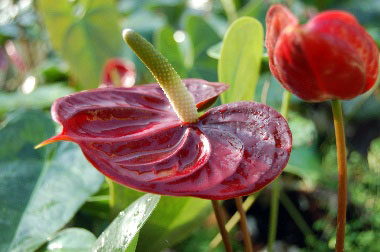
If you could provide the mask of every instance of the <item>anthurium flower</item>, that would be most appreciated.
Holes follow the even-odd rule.
[[[161,85],[151,84],[125,88],[114,88],[110,87],[77,93],[58,99],[52,107],[52,118],[63,126],[62,133],[42,143],[42,145],[59,140],[73,141],[78,144],[89,161],[102,173],[119,183],[141,191],[176,196],[191,196],[209,199],[225,199],[249,194],[260,189],[278,176],[287,164],[291,150],[291,133],[285,119],[273,109],[265,105],[252,102],[243,102],[224,105],[210,109],[198,119],[197,110],[206,106],[228,87],[224,84],[195,79],[181,80],[166,60],[149,43],[134,32],[128,31],[125,38],[135,52],[147,65]]]
[[[100,87],[120,86],[125,87],[131,87],[135,84],[136,74],[135,65],[131,62],[116,58],[110,58],[104,65],[102,74],[101,79],[101,83]]]
[[[315,102],[331,99],[351,99],[369,90],[374,84],[378,76],[379,52],[375,43],[365,30],[351,14],[343,11],[326,11],[317,15],[304,25],[298,24],[298,20],[288,9],[281,5],[273,5],[268,11],[266,19],[267,32],[266,37],[266,46],[268,51],[271,72],[285,88],[302,99]]]

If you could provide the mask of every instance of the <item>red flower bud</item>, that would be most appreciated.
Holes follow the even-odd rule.
[[[379,51],[374,41],[351,14],[341,11],[327,11],[319,14],[313,18],[305,25],[299,25],[297,19],[288,9],[281,5],[274,5],[268,11],[266,19],[267,32],[266,37],[266,46],[268,51],[271,72],[287,90],[304,100],[315,102],[331,99],[351,99],[369,90],[374,84],[377,78],[379,69]]]
[[[101,82],[100,87],[116,87],[120,86],[127,87],[131,87],[134,85],[136,77],[136,72],[135,67],[133,63],[129,61],[124,61],[120,59],[116,58],[112,58],[107,61],[104,66],[101,78]]]

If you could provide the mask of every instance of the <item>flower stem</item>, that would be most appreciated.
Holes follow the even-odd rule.
[[[214,212],[216,217],[220,232],[222,236],[223,241],[226,252],[232,252],[232,248],[228,233],[225,227],[225,219],[221,209],[218,201],[216,200],[212,200],[211,199],[214,210]]]
[[[317,242],[318,240],[314,234],[312,230],[304,219],[301,214],[284,191],[280,191],[280,201],[282,204],[286,209],[288,213],[305,237],[309,239],[313,242]]]
[[[243,207],[242,197],[239,197],[235,198],[235,203],[238,211],[240,215],[240,220],[241,228],[243,236],[244,243],[246,252],[253,252],[253,249],[252,242],[248,227],[246,215],[244,210]]]
[[[221,0],[222,5],[225,11],[227,18],[229,22],[230,23],[231,23],[235,20],[236,20],[238,16],[236,10],[235,4],[233,0]]]
[[[280,113],[286,120],[288,116],[289,109],[291,98],[291,93],[289,91],[285,90],[283,94],[281,109]]]
[[[338,164],[338,209],[337,216],[336,247],[336,251],[339,252],[344,251],[345,226],[346,222],[347,191],[347,184],[346,151],[345,138],[344,127],[344,123],[341,102],[338,100],[332,100],[332,110],[333,114],[336,139],[337,158]]]
[[[269,252],[273,252],[273,246],[276,239],[276,235],[278,219],[279,200],[280,190],[280,177],[278,177],[272,184],[271,204],[270,211],[270,221],[269,225],[268,244],[268,250]],[[285,90],[283,94],[281,109],[281,113],[284,118],[287,119],[291,97],[291,93],[289,91]]]
[[[268,245],[268,250],[269,252],[273,252],[273,247],[276,237],[277,226],[278,218],[279,201],[279,197],[280,187],[279,178],[277,178],[272,184],[271,202],[270,209],[270,220],[269,224]]]
[[[227,232],[230,232],[236,225],[239,221],[241,216],[240,215],[238,212],[235,212],[233,216],[229,219],[225,226]],[[260,191],[256,193],[248,196],[244,202],[243,204],[243,208],[246,213],[253,204],[257,198],[260,193]],[[213,251],[219,244],[222,240],[222,238],[220,234],[218,233],[210,243],[207,251]]]

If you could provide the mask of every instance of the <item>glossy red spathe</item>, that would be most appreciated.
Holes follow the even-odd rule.
[[[298,24],[297,18],[286,8],[281,5],[273,5],[268,11],[266,19],[267,32],[266,37],[266,46],[268,51],[271,72],[287,90],[306,101],[317,102],[332,99],[351,99],[369,90],[374,84],[377,78],[379,69],[379,51],[374,41],[352,15],[343,11],[326,11],[317,15],[304,25]]]
[[[128,88],[114,88],[110,87],[81,92],[58,99],[52,107],[53,119],[63,125],[63,132],[44,143],[60,140],[74,141],[79,145],[87,158],[99,171],[119,183],[141,191],[176,196],[191,196],[209,199],[226,199],[249,194],[260,189],[278,176],[286,166],[291,150],[291,133],[285,119],[273,109],[261,104],[250,102],[243,102],[224,105],[209,110],[195,123],[182,123],[177,116],[160,87],[156,83]],[[204,108],[228,87],[220,83],[212,83],[197,79],[188,79],[183,81],[193,96],[198,109]]]

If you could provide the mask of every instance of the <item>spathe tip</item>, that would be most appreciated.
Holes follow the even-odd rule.
[[[38,149],[45,146],[46,145],[59,141],[74,141],[69,136],[63,135],[58,135],[56,136],[55,136],[46,140],[35,146],[34,145],[34,149]]]

